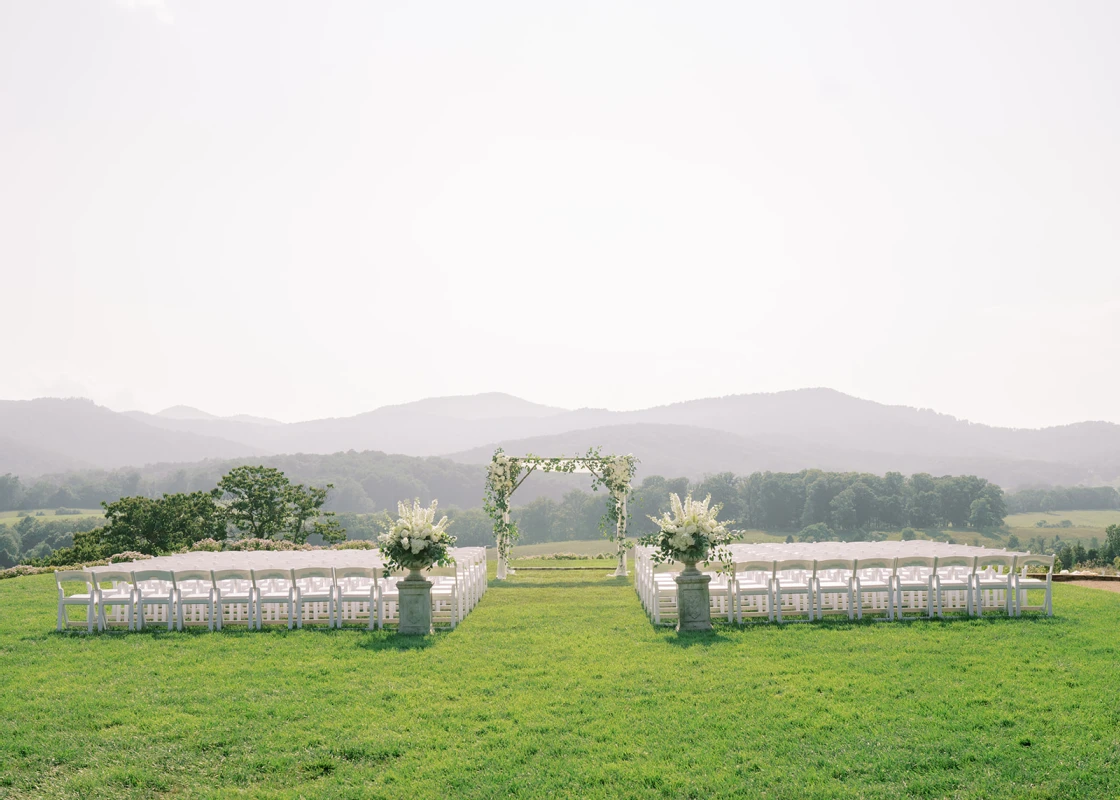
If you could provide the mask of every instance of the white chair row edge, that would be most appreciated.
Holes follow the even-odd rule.
[[[337,627],[358,623],[372,629],[399,622],[397,577],[385,575],[381,566],[311,566],[295,568],[151,569],[112,569],[59,571],[55,573],[58,600],[57,631],[82,626],[90,633],[118,627],[141,631],[148,622],[166,624],[167,631],[205,625],[210,631],[221,630],[224,625],[242,625],[259,631],[263,625],[285,623],[289,629],[302,628],[305,623]],[[481,548],[458,548],[454,566],[432,570],[432,620],[435,628],[453,629],[473,609],[487,589],[485,549]],[[85,620],[71,620],[68,611],[76,606],[86,608]],[[84,583],[84,590],[67,595],[66,587]]]
[[[865,612],[882,614],[886,620],[898,620],[909,614],[943,618],[946,611],[977,617],[990,610],[1001,610],[1009,616],[1019,616],[1025,611],[1038,611],[1052,617],[1052,580],[1054,556],[990,552],[980,555],[910,555],[849,558],[776,558],[736,561],[729,576],[710,572],[709,592],[712,616],[741,624],[744,618],[763,617],[779,623],[792,614],[809,621],[831,614],[845,615],[850,619],[862,619]],[[655,624],[673,624],[677,618],[677,589],[672,572],[657,572],[649,548],[637,547],[635,554],[635,588],[647,613]],[[1043,603],[1034,606],[1028,605],[1027,590],[1043,590]],[[1045,567],[1045,575],[1028,574],[1029,566]]]

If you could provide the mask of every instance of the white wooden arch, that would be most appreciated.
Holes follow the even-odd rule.
[[[628,523],[628,505],[637,459],[631,455],[602,455],[596,447],[583,456],[571,457],[507,456],[500,447],[493,456],[487,476],[485,508],[494,521],[495,540],[498,553],[497,579],[504,580],[512,571],[509,567],[509,553],[518,532],[510,519],[510,501],[515,490],[535,471],[591,474],[593,478],[593,488],[605,487],[608,494],[606,519],[614,523],[617,552],[617,565],[613,576],[626,576],[626,534]]]

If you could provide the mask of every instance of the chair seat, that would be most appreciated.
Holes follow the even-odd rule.
[[[981,587],[1002,588],[1006,588],[1011,584],[1007,577],[1000,579],[977,579],[977,585]]]
[[[1047,581],[1033,578],[1020,578],[1018,581],[1018,588],[1044,588],[1048,585]]]

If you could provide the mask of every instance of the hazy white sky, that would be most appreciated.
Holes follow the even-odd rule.
[[[5,341],[0,398],[82,394],[118,410],[188,403],[216,413],[256,413],[288,420],[347,414],[427,396],[501,390],[547,404],[627,409],[704,396],[823,385],[884,402],[930,407],[980,422],[1028,426],[1120,417],[1120,4],[1114,2],[766,3],[334,3],[10,0],[0,5],[0,335]]]

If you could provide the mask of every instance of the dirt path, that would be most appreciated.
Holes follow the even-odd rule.
[[[1087,580],[1079,580],[1063,582],[1073,585],[1101,589],[1114,592],[1120,592],[1120,581],[1102,581],[1089,579]]]

